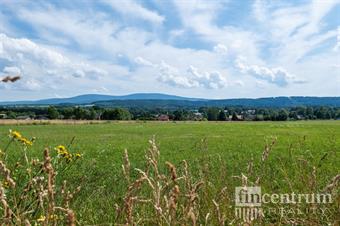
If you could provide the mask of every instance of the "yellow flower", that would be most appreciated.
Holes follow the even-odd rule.
[[[78,153],[75,154],[76,159],[78,159],[82,157],[82,154]]]
[[[10,185],[8,181],[4,181],[3,180],[2,185],[5,189],[8,189]]]
[[[42,215],[36,220],[39,222],[44,222],[46,218],[44,215]]]
[[[72,160],[72,154],[69,153],[63,157],[65,158],[67,163],[71,162]]]
[[[33,142],[25,138],[21,138],[19,141],[23,144],[27,146],[32,146]]]
[[[72,161],[72,157],[73,157],[71,153],[67,150],[65,146],[61,145],[57,146],[55,149],[57,152],[59,156],[63,157],[66,161],[68,163]]]
[[[55,148],[55,149],[57,152],[57,154],[63,157],[64,157],[69,154],[68,150],[64,147],[66,146],[60,145]]]
[[[65,147],[66,146],[60,145],[56,147],[55,150],[56,150],[58,154],[62,154],[68,151],[67,150]]]
[[[54,221],[58,219],[58,215],[54,214],[49,216],[49,220]]]
[[[33,142],[33,140],[29,140],[21,135],[19,132],[10,130],[9,132],[9,136],[18,141],[22,143],[23,145],[28,146],[32,146]]]
[[[22,136],[19,132],[15,131],[9,130],[9,134],[10,132],[9,136],[15,139],[21,139],[22,137]]]

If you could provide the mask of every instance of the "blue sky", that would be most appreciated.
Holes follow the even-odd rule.
[[[119,95],[140,92],[159,92],[193,97],[218,98],[281,96],[340,96],[340,0],[302,0],[298,1],[260,0],[146,0],[68,0],[38,1],[0,0],[0,77],[20,74],[22,79],[15,83],[0,83],[0,100],[38,99],[54,97],[67,97],[81,94],[96,93]]]

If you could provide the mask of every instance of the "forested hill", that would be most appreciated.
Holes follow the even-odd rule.
[[[238,106],[249,107],[256,107],[254,108],[263,107],[283,108],[287,107],[308,106],[319,106],[340,107],[340,97],[273,97],[269,98],[247,99],[235,99],[213,100],[119,100],[103,101],[95,102],[94,104],[99,106],[112,107],[124,107],[128,108],[132,107],[155,108],[167,108],[171,109],[180,108],[188,108],[211,107]]]
[[[58,98],[28,101],[0,102],[0,105],[20,106],[53,105],[85,105],[92,104],[100,106],[113,107],[135,107],[158,108],[194,108],[208,106],[215,107],[233,106],[256,107],[272,107],[276,108],[283,107],[310,106],[319,106],[340,107],[340,97],[303,97],[299,96],[295,97],[274,97],[251,99],[252,98],[230,99],[206,99],[192,98],[156,93],[139,93],[122,96],[118,96],[90,94],[66,98]]]

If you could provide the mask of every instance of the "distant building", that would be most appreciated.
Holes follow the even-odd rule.
[[[244,119],[243,115],[236,115],[237,119],[237,120],[242,121]],[[228,118],[230,120],[232,120],[232,116],[233,117],[231,114]]]
[[[19,120],[31,120],[31,117],[29,116],[24,116],[26,115],[22,116],[17,116],[16,119]]]
[[[256,112],[256,110],[250,109],[245,112],[248,114],[254,115]]]
[[[306,118],[302,115],[297,115],[297,119],[300,120],[304,120]]]
[[[203,119],[203,114],[199,112],[195,112],[193,113],[194,117],[194,118],[192,119],[197,120],[199,121]]]
[[[164,114],[162,114],[158,116],[157,119],[157,120],[162,121],[169,121],[169,116]]]
[[[38,116],[35,118],[38,120],[48,120],[50,119],[46,116],[42,115]]]

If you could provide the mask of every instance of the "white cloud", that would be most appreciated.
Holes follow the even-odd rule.
[[[8,73],[14,73],[22,75],[23,79],[15,84],[12,85],[19,89],[21,88],[26,89],[31,86],[30,90],[40,88],[42,84],[47,85],[47,81],[50,79],[68,79],[72,76],[78,78],[82,78],[97,79],[102,76],[107,75],[106,71],[97,67],[81,61],[77,62],[56,51],[44,46],[35,43],[27,39],[23,39],[11,38],[4,34],[0,34],[0,45],[2,46],[2,50],[0,53],[0,60],[6,60],[9,64],[3,68],[3,72]]]
[[[164,22],[164,17],[158,14],[157,12],[149,10],[133,0],[126,0],[122,1],[112,0],[107,0],[103,2],[105,2],[108,4],[115,10],[122,14],[139,19],[142,19],[156,24],[160,24]]]
[[[228,53],[228,49],[227,46],[224,45],[219,43],[220,44],[215,45],[213,49],[214,51],[215,52],[219,54],[224,55]]]
[[[26,91],[36,91],[41,90],[42,87],[39,81],[38,81],[33,78],[22,78],[14,83],[8,84],[10,83],[0,83],[0,90],[2,89],[7,90]]]
[[[21,73],[21,69],[17,67],[13,67],[5,66],[3,70],[4,74],[16,75],[20,75]]]
[[[142,65],[151,67],[155,69],[159,75],[157,79],[161,82],[175,87],[190,88],[196,88],[201,87],[209,89],[219,89],[223,88],[227,85],[227,81],[225,77],[221,75],[221,73],[217,71],[205,72],[199,72],[197,68],[191,65],[184,72],[175,67],[168,64],[163,61],[159,64],[155,64],[140,57],[137,58]]]
[[[217,25],[215,20],[221,11],[228,7],[231,1],[219,0],[214,1],[194,0],[188,0],[184,1],[180,0],[174,0],[175,4],[181,18],[183,24],[187,29],[192,30],[197,34],[196,38],[200,38],[219,47],[225,46],[230,54],[246,54],[249,59],[254,59],[258,58],[258,50],[256,43],[259,39],[257,35],[252,32],[234,26],[222,25]]]
[[[41,6],[30,9],[25,7],[19,7],[12,9],[16,13],[17,17],[29,24],[34,28],[39,35],[40,39],[47,41],[56,45],[74,45],[74,43],[80,46],[81,51],[85,52],[90,51],[103,51],[107,52],[118,47],[114,45],[114,39],[112,36],[120,27],[116,22],[109,19],[105,14],[99,13],[98,14],[94,13],[84,14],[82,11],[74,9],[62,9],[47,5],[43,5]],[[58,18],[58,22],[56,22],[56,18]],[[112,48],[108,48],[109,45]]]
[[[221,75],[220,71],[204,72],[202,73],[198,71],[198,69],[191,65],[190,65],[187,71],[193,81],[197,81],[200,86],[211,89],[220,89],[225,87],[226,85],[227,87],[227,81],[225,77]]]
[[[339,94],[337,83],[339,76],[338,70],[330,65],[338,65],[338,52],[330,50],[335,44],[336,31],[334,22],[328,18],[334,18],[334,8],[339,0],[292,1],[282,2],[268,0],[254,1],[252,10],[229,0],[218,0],[210,1],[200,0],[146,1],[134,0],[118,1],[114,0],[86,1],[74,0],[71,4],[37,1],[20,1],[9,4],[0,3],[0,34],[5,33],[0,36],[0,74],[4,74],[4,67],[17,67],[23,76],[21,88],[25,87],[23,83],[40,90],[41,95],[45,96],[54,93],[64,96],[88,92],[94,90],[100,91],[103,85],[116,94],[130,92],[166,92],[181,95],[193,96],[226,97],[310,94],[321,95],[328,93]],[[238,68],[234,66],[236,56],[244,55],[248,61],[242,61]],[[9,91],[10,85],[5,94],[15,98],[24,95]],[[25,92],[29,98],[40,98],[37,92]],[[327,86],[322,86],[317,90],[312,87],[327,79]],[[243,65],[243,72],[252,75],[240,78],[239,73]],[[289,84],[304,82],[309,82],[298,87]],[[31,40],[12,37],[30,37]],[[52,92],[43,92],[50,89],[57,89]],[[258,85],[261,89],[254,85],[260,82],[264,85]],[[16,20],[23,26],[17,26]],[[283,65],[283,69],[274,65]],[[277,89],[278,85],[285,89]]]
[[[139,65],[146,66],[154,66],[152,62],[151,64],[151,62],[147,60],[142,57],[136,57],[135,59],[135,63]]]
[[[4,34],[0,34],[0,41],[2,48],[0,57],[7,60],[11,62],[23,60],[24,55],[27,56],[29,55],[30,58],[36,60],[45,65],[64,65],[69,63],[68,59],[67,59],[61,54],[43,47],[37,45],[33,42],[27,39],[16,39],[8,37]]]
[[[336,31],[332,29],[324,31],[324,24],[322,21],[325,17],[336,5],[340,3],[340,0],[315,0],[308,2],[305,4],[297,4],[293,5],[288,3],[284,4],[275,4],[276,2],[265,0],[256,0],[253,5],[253,14],[260,24],[265,35],[266,42],[273,43],[276,48],[272,48],[272,55],[276,56],[274,59],[282,64],[294,64],[300,60],[310,52],[329,39],[336,37]]]
[[[240,70],[240,72],[251,75],[258,79],[263,80],[281,87],[285,87],[286,86],[290,83],[304,83],[304,81],[302,80],[298,80],[295,75],[293,75],[288,72],[283,68],[281,67],[277,67],[269,68],[264,66],[254,65],[248,65],[248,64],[243,61],[245,60],[238,58],[235,63],[235,67]]]

